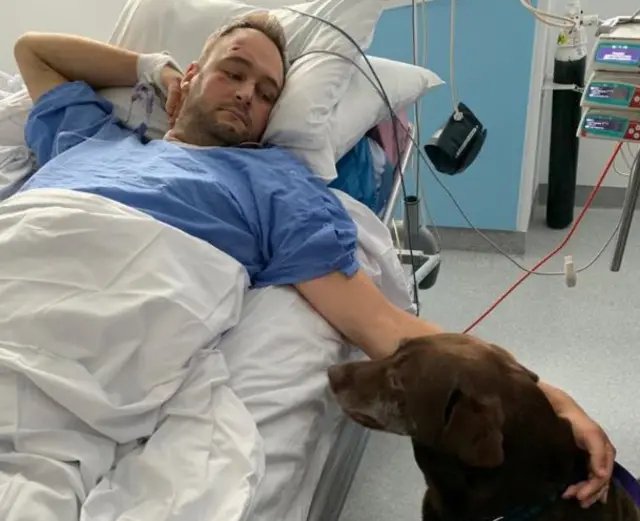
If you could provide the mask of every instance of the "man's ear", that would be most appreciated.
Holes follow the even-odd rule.
[[[504,423],[504,416],[499,397],[487,397],[477,398],[457,388],[451,394],[445,412],[445,425],[443,433],[443,445],[445,449],[459,457],[462,461],[471,466],[478,467],[495,467],[501,465],[504,459],[502,427]]]

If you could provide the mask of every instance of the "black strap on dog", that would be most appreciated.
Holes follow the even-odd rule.
[[[551,495],[545,500],[533,506],[517,508],[509,513],[499,517],[486,518],[478,521],[533,521],[538,518],[558,500],[561,496],[562,492]]]
[[[640,483],[637,478],[633,476],[630,472],[617,462],[614,465],[613,480],[622,487],[632,499],[635,505],[640,509]]]
[[[533,505],[517,507],[509,512],[499,516],[486,517],[482,519],[475,519],[472,521],[535,521],[549,509],[559,500],[570,485],[581,481],[585,478],[581,473],[577,473],[576,476],[554,492],[542,499],[537,503]]]
[[[543,514],[557,500],[558,500],[569,485],[567,485],[558,492],[549,496],[550,497],[535,506],[519,508],[506,515],[496,518],[494,517],[476,521],[533,521]],[[621,465],[616,462],[614,468],[613,481],[624,489],[629,495],[636,506],[640,507],[640,484],[637,479],[633,476]],[[579,480],[573,480],[574,483]]]

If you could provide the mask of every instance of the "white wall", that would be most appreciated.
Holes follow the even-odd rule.
[[[15,0],[11,2],[10,14],[5,13],[0,19],[0,70],[13,74],[17,72],[13,56],[13,45],[16,39],[23,33],[30,30],[71,33],[102,40],[108,39],[126,0],[58,0],[54,1],[34,0]]]
[[[597,140],[581,140],[578,168],[578,184],[591,186],[595,184],[615,145],[613,142]],[[542,93],[542,109],[538,147],[536,172],[539,183],[547,183],[548,177],[549,143],[552,91],[547,91]],[[602,18],[607,18],[619,15],[629,15],[636,11],[640,5],[637,0],[582,0],[582,6],[585,14],[597,14]],[[551,76],[553,71],[553,58],[558,31],[552,27],[547,33],[545,52],[540,54],[546,59],[545,70],[547,75]],[[604,183],[605,186],[626,186],[628,179],[611,172]],[[562,13],[566,4],[566,0],[550,0],[551,8],[554,12]],[[589,50],[593,49],[595,28],[587,28],[589,39]],[[627,167],[620,161],[616,164],[621,171]],[[587,70],[587,77],[591,73]]]
[[[106,41],[110,36],[119,14],[127,0],[12,0],[11,14],[0,17],[0,70],[12,74],[17,72],[13,56],[13,45],[16,39],[23,33],[30,30],[67,33],[76,34]],[[411,0],[387,0],[389,8],[411,4]],[[281,4],[295,3],[283,0]]]

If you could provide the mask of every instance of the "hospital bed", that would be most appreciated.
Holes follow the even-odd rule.
[[[267,456],[267,474],[259,492],[253,518],[262,521],[274,519],[285,521],[337,521],[368,440],[368,431],[348,419],[337,407],[329,393],[325,375],[326,366],[358,357],[357,352],[343,345],[338,337],[328,330],[318,336],[305,334],[304,327],[317,328],[321,323],[295,292],[279,288],[269,288],[249,293],[245,315],[236,330],[223,339],[221,349],[225,354],[232,376],[231,387],[243,401],[254,418],[265,440]],[[379,218],[390,220],[394,213],[385,211],[397,203],[402,192],[401,181],[411,157],[412,143],[412,128],[403,115],[398,125],[401,155],[397,161],[389,136],[393,133],[390,122],[383,123],[369,135],[383,146],[394,174],[389,201]],[[0,171],[5,196],[20,184],[28,169],[27,157],[18,149],[12,162],[6,159]],[[291,323],[303,323],[299,332],[291,333]],[[351,207],[358,208],[351,200]]]
[[[250,521],[337,521],[339,517],[368,440],[368,432],[344,416],[333,400],[327,385],[326,367],[359,357],[359,352],[343,344],[342,340],[293,290],[286,288],[266,288],[248,292],[240,324],[224,337],[220,345],[231,374],[230,388],[236,393],[253,417],[264,440],[266,456],[266,474],[257,492]],[[386,158],[382,176],[390,176],[382,184],[388,192],[380,195],[386,202],[383,208],[369,209],[348,194],[342,194],[341,198],[359,227],[359,234],[365,241],[369,232],[380,235],[375,239],[393,246],[386,251],[372,253],[365,245],[361,260],[374,280],[379,283],[385,277],[382,257],[387,256],[389,266],[393,266],[392,258],[409,253],[395,248],[390,242],[388,230],[403,193],[403,180],[412,156],[414,132],[405,115],[401,114],[395,122],[385,121],[369,131],[362,139],[376,144],[384,151]],[[33,165],[20,146],[23,119],[15,109],[28,104],[18,91],[11,105],[10,117],[2,117],[3,106],[0,101],[0,143],[5,149],[0,148],[0,198],[9,197],[31,173]],[[418,262],[408,266],[416,270],[419,284],[439,265],[439,257],[432,251],[413,251]],[[395,302],[404,302],[407,309],[412,308],[411,292],[414,279],[402,278],[407,297],[397,296]],[[373,175],[369,169],[356,175]]]

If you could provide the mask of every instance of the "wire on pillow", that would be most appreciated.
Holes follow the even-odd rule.
[[[304,56],[318,53],[323,54],[333,55],[350,62],[362,72],[375,89],[382,99],[389,110],[395,144],[397,161],[394,170],[395,175],[400,175],[403,198],[407,198],[407,192],[406,185],[403,173],[398,171],[400,167],[401,150],[400,141],[396,124],[401,123],[399,118],[396,114],[380,79],[370,62],[365,52],[359,45],[352,36],[334,23],[312,14],[302,12],[290,7],[284,7],[293,12],[313,19],[331,27],[350,41],[361,55],[364,59],[374,78],[377,85],[362,69],[354,60],[337,52],[325,50],[315,50],[304,53],[296,58],[296,61]],[[415,311],[416,315],[419,316],[420,310],[418,295],[419,289],[415,269],[412,269]],[[405,236],[407,237],[410,259],[412,268],[414,265],[413,250],[411,237],[408,232]],[[408,213],[404,218],[407,220],[406,229],[411,229],[411,225]],[[415,140],[412,141],[415,147]]]

